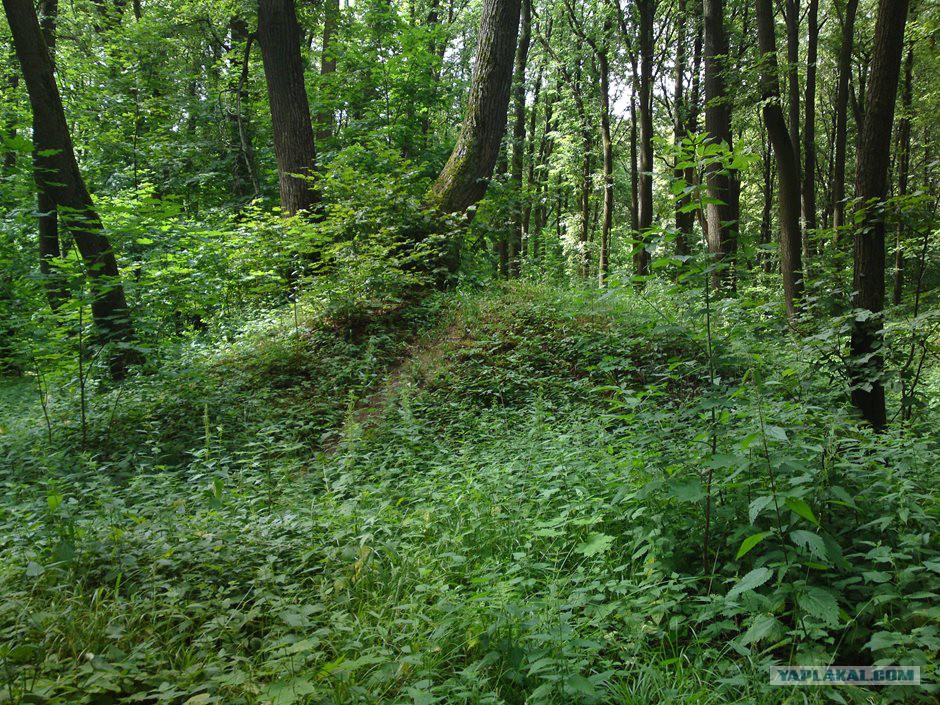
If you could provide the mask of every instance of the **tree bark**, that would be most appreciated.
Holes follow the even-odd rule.
[[[902,112],[898,122],[897,157],[898,197],[905,197],[908,193],[908,186],[910,166],[912,110],[912,85],[914,58],[914,49],[912,41],[908,46],[904,66],[904,79],[901,90]],[[903,292],[905,264],[903,250],[903,242],[905,231],[903,219],[899,218],[896,226],[895,239],[895,261],[892,298],[893,305],[901,304]]]
[[[334,43],[340,9],[339,0],[324,0],[320,76],[317,117],[317,140],[323,143],[331,138],[333,130],[333,113],[325,96],[326,79],[336,71],[336,60]]]
[[[609,63],[607,43],[610,29],[609,22],[606,18],[603,27],[604,36],[596,49],[599,71],[601,110],[601,132],[603,163],[603,213],[601,227],[598,273],[598,283],[601,288],[605,287],[609,269],[609,259],[614,202],[613,159],[613,152],[610,119],[610,104]]]
[[[526,68],[531,36],[531,9],[530,0],[522,0],[521,21],[514,63],[513,98],[514,121],[512,134],[511,179],[514,195],[512,228],[508,239],[508,276],[513,277],[519,276],[523,234],[523,182],[524,152],[526,137]]]
[[[474,68],[466,111],[456,145],[429,193],[429,203],[445,213],[463,212],[482,198],[486,191],[488,181],[492,174],[506,126],[508,105],[512,82],[513,61],[519,25],[521,0],[484,0]]]
[[[639,19],[639,67],[638,104],[639,130],[638,155],[638,209],[637,236],[638,242],[634,254],[635,273],[639,276],[648,275],[651,255],[648,249],[648,232],[653,222],[653,119],[652,110],[654,43],[653,25],[656,7],[656,0],[635,0]]]
[[[835,110],[835,137],[834,172],[832,190],[834,241],[838,241],[839,229],[845,225],[845,179],[849,94],[849,83],[852,71],[852,56],[854,37],[854,28],[858,5],[858,0],[845,0],[844,13],[842,20],[842,35],[837,68],[838,80]]]
[[[904,31],[909,5],[908,0],[880,0],[875,30],[872,63],[865,112],[865,123],[856,175],[856,194],[859,200],[858,210],[861,221],[854,231],[854,261],[853,276],[856,308],[868,312],[864,315],[856,315],[851,336],[851,359],[849,367],[853,403],[867,422],[879,430],[886,425],[885,393],[881,377],[883,369],[883,324],[882,315],[885,291],[885,225],[881,206],[886,196],[891,133],[898,87]]]
[[[100,342],[116,344],[109,354],[110,372],[116,378],[124,377],[129,364],[140,361],[140,354],[130,346],[134,339],[134,331],[115,257],[78,167],[72,142],[54,74],[53,63],[31,0],[2,0],[27,89],[35,123],[43,125],[40,134],[34,134],[34,152],[38,161],[35,173],[39,190],[49,195],[65,226],[72,236],[84,263],[92,297],[92,314]]]
[[[794,317],[799,308],[803,290],[801,252],[802,248],[800,224],[800,180],[796,157],[781,105],[773,9],[770,0],[756,0],[756,14],[760,60],[760,86],[763,103],[763,115],[769,138],[777,160],[778,178],[778,205],[781,234],[780,239],[780,257],[785,299],[789,317]]]
[[[33,154],[33,162],[37,187],[37,217],[39,260],[39,266],[44,288],[51,311],[56,312],[69,299],[69,292],[57,270],[57,264],[61,257],[61,244],[58,226],[58,215],[54,199],[48,189],[44,185],[49,179],[38,173],[45,166],[36,149]],[[58,0],[41,0],[38,7],[40,26],[54,73],[58,10]],[[32,125],[34,141],[37,145],[47,143],[49,139],[46,133],[49,127],[34,110]]]
[[[278,171],[281,207],[290,217],[302,211],[315,213],[320,202],[319,190],[311,180],[316,177],[316,152],[308,98],[305,87],[303,63],[300,46],[300,29],[297,23],[294,0],[259,0],[258,32],[268,92]]]
[[[819,30],[818,23],[818,10],[819,0],[810,0],[807,17],[807,25],[808,35],[804,106],[803,150],[804,154],[803,185],[803,210],[804,230],[803,241],[808,244],[817,227],[816,176],[817,161],[816,150],[816,93],[817,55]]]
[[[728,54],[728,42],[724,22],[724,0],[704,0],[705,129],[715,143],[724,143],[729,150],[733,147],[731,124],[731,100],[726,90],[725,71],[725,60]],[[719,164],[712,164],[707,167],[706,177],[707,193],[710,199],[718,199],[722,203],[709,203],[706,207],[707,232],[706,239],[709,252],[715,262],[725,264],[726,268],[713,274],[712,282],[715,287],[723,285],[732,290],[735,286],[735,274],[732,261],[737,249],[738,189],[733,183],[731,175]]]

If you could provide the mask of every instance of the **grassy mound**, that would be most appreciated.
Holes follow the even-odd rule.
[[[251,330],[188,347],[130,393],[104,389],[93,401],[82,440],[74,403],[52,401],[54,432],[50,449],[40,410],[12,386],[0,441],[4,495],[0,508],[0,660],[0,702],[101,703],[677,703],[782,702],[792,693],[766,686],[770,662],[869,663],[878,659],[929,666],[935,657],[936,507],[928,502],[936,437],[870,436],[856,427],[833,391],[811,406],[799,371],[811,363],[795,341],[788,360],[762,354],[763,322],[731,308],[715,311],[713,347],[708,346],[696,301],[657,301],[655,292],[596,294],[521,285],[491,293],[450,295],[389,317],[349,338],[314,322],[263,321]],[[868,702],[875,694],[843,688],[845,701]],[[824,702],[832,690],[805,689],[808,702]],[[897,700],[912,693],[881,689],[876,697]]]

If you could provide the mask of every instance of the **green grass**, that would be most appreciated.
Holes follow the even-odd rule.
[[[6,386],[0,445],[0,702],[101,703],[658,703],[797,702],[792,691],[765,686],[770,661],[873,655],[861,649],[876,630],[900,636],[881,656],[932,661],[931,597],[895,601],[893,586],[911,596],[937,585],[924,561],[935,560],[936,506],[918,506],[929,493],[932,439],[873,438],[855,429],[831,394],[817,408],[808,404],[797,344],[770,359],[759,315],[719,311],[719,346],[748,327],[748,349],[724,349],[717,361],[721,391],[712,395],[694,301],[574,292],[522,285],[488,294],[454,294],[382,321],[349,340],[309,319],[260,321],[254,329],[181,347],[156,375],[94,396],[85,450],[81,448],[74,397],[55,396],[53,446],[23,382]],[[849,487],[863,519],[839,522],[824,494],[803,493],[849,557],[874,552],[863,569],[885,571],[889,581],[852,581],[863,559],[843,570],[829,557],[823,581],[843,580],[840,607],[877,596],[877,605],[853,622],[805,613],[797,626],[764,589],[730,600],[725,593],[757,560],[774,566],[774,538],[740,562],[734,553],[751,528],[747,508],[763,480],[761,455],[753,440],[756,403],[774,429],[770,443],[781,486],[803,488],[825,476]],[[700,567],[705,468],[716,469],[711,574]],[[779,617],[767,640],[742,643],[742,634],[765,613]],[[718,456],[703,436],[715,396],[721,396]],[[842,688],[844,702],[881,702],[884,694]],[[800,689],[798,702],[827,702],[834,689]],[[765,398],[741,381],[748,369],[765,375]],[[887,523],[865,528],[877,516]]]

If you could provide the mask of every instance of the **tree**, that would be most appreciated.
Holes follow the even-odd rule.
[[[35,123],[43,127],[33,138],[37,164],[35,171],[38,190],[49,194],[63,224],[71,235],[83,260],[92,296],[92,314],[100,342],[114,344],[109,357],[111,375],[119,379],[125,375],[128,365],[140,361],[140,353],[133,348],[134,330],[122,285],[115,256],[78,166],[51,59],[32,0],[2,0],[27,89]]]
[[[764,120],[777,162],[778,182],[778,208],[781,233],[780,238],[780,257],[785,299],[788,313],[791,317],[796,314],[803,291],[801,254],[802,242],[800,223],[800,178],[796,156],[781,105],[773,8],[770,0],[756,0],[756,15],[760,61],[760,85]]]
[[[335,38],[340,10],[339,0],[324,0],[323,7],[323,25],[320,72],[320,87],[318,105],[317,128],[317,138],[321,143],[327,140],[332,136],[333,120],[333,113],[323,95],[326,81],[336,71]]]
[[[880,0],[875,29],[872,61],[865,112],[865,121],[856,173],[857,221],[853,236],[854,244],[853,274],[854,306],[862,311],[856,314],[851,335],[851,358],[849,366],[852,402],[867,422],[878,430],[887,424],[884,387],[881,378],[883,367],[882,343],[883,339],[882,320],[885,292],[885,224],[883,214],[883,202],[887,193],[887,177],[893,121],[898,87],[904,32],[910,0]]]
[[[639,127],[638,162],[638,221],[637,226],[639,242],[634,255],[635,272],[642,277],[648,274],[651,256],[646,246],[645,237],[653,222],[653,116],[652,112],[654,44],[653,24],[657,0],[635,0],[639,18],[639,62],[638,105]]]
[[[61,245],[58,227],[58,215],[53,197],[49,189],[43,185],[49,180],[38,172],[45,168],[39,149],[33,152],[33,163],[37,188],[37,216],[40,272],[49,304],[52,311],[56,311],[69,299],[69,293],[56,270],[57,263],[61,256]],[[39,22],[54,72],[55,64],[56,28],[58,12],[58,0],[42,0],[39,4]],[[48,142],[46,132],[49,126],[35,110],[32,125],[34,142],[39,146]]]
[[[837,0],[837,4],[845,3],[842,19],[842,31],[837,70],[837,92],[835,105],[834,152],[834,171],[832,188],[833,226],[836,240],[838,239],[839,229],[845,225],[845,179],[849,94],[849,82],[851,77],[855,19],[859,0]]]
[[[724,20],[724,0],[704,0],[703,12],[704,32],[704,55],[705,129],[714,143],[722,143],[730,150],[733,145],[731,127],[731,100],[726,91],[725,68],[724,63],[728,53],[728,43]],[[730,260],[737,250],[738,208],[739,191],[730,173],[717,162],[709,165],[706,174],[707,194],[710,200],[706,207],[707,227],[706,235],[708,250],[715,261],[731,265]],[[713,277],[713,285],[717,286],[722,282],[732,290],[735,285],[735,275],[733,267],[729,267],[722,273],[717,271]]]
[[[817,227],[816,183],[815,179],[817,166],[816,147],[816,84],[819,29],[818,22],[818,12],[819,0],[810,0],[807,15],[807,51],[804,102],[803,150],[804,162],[802,192],[803,196],[804,244],[808,244],[810,235]]]
[[[511,181],[514,187],[515,198],[512,228],[507,247],[508,275],[514,277],[519,275],[523,238],[523,217],[522,199],[524,155],[526,136],[526,68],[531,36],[531,0],[522,0],[521,25],[514,62],[513,99],[514,120],[512,136]]]
[[[303,62],[300,49],[300,29],[297,22],[294,0],[259,0],[258,19],[258,34],[268,91],[278,175],[281,206],[286,213],[292,216],[302,211],[315,212],[320,202],[320,193],[313,181],[317,171],[315,142],[304,78]]]
[[[896,167],[898,184],[897,195],[902,198],[908,194],[910,171],[911,147],[911,126],[912,120],[914,48],[912,41],[908,47],[904,64],[904,78],[901,90],[902,111],[898,121]],[[900,218],[896,228],[895,261],[892,303],[897,306],[901,303],[904,284],[904,270],[905,266],[903,249],[904,223]]]
[[[444,213],[463,212],[483,197],[498,156],[507,121],[507,112],[512,82],[513,63],[520,18],[521,0],[484,0],[471,86],[461,130],[452,153],[430,190],[429,202]]]

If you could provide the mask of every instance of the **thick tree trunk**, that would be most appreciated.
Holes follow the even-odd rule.
[[[43,125],[40,134],[34,134],[34,152],[37,156],[36,178],[39,190],[49,195],[61,218],[63,224],[71,234],[84,263],[92,296],[93,319],[101,342],[118,344],[110,354],[110,371],[115,378],[123,377],[129,364],[140,361],[140,354],[128,345],[134,340],[134,331],[115,257],[78,167],[61,100],[55,79],[52,60],[31,0],[2,0],[28,92],[35,124]]]
[[[294,0],[259,0],[258,33],[268,91],[275,151],[278,168],[281,207],[290,217],[302,211],[315,212],[320,202],[319,190],[312,181],[316,174],[316,152],[308,98],[305,87],[303,62],[300,47],[300,29],[297,23]]]
[[[638,161],[638,242],[634,255],[635,273],[640,276],[648,275],[651,256],[647,246],[648,232],[653,223],[653,107],[652,100],[653,84],[654,38],[653,27],[656,5],[656,0],[635,0],[639,19],[639,65],[638,106],[639,128]]]
[[[445,213],[462,212],[481,199],[486,191],[488,181],[492,174],[506,126],[508,105],[512,82],[513,58],[517,43],[521,0],[484,0],[476,56],[467,107],[459,137],[449,159],[431,189],[429,196],[430,203]]]
[[[728,42],[724,22],[724,0],[704,0],[705,129],[715,143],[724,143],[729,149],[733,147],[731,125],[731,100],[726,91],[725,70],[724,62],[728,52]],[[738,188],[732,182],[732,177],[718,164],[712,164],[707,168],[706,179],[708,197],[722,201],[708,204],[706,208],[707,231],[706,235],[708,250],[715,262],[727,264],[724,270],[713,275],[713,286],[724,285],[733,291],[735,285],[735,275],[732,260],[737,250]]]
[[[901,91],[902,113],[898,122],[897,149],[897,159],[898,197],[905,197],[908,193],[908,187],[910,164],[912,108],[912,84],[914,57],[913,42],[908,47],[904,67],[904,79]],[[903,292],[905,264],[903,250],[903,237],[905,232],[904,221],[900,218],[896,226],[895,255],[892,301],[895,306],[901,303]]]
[[[834,240],[838,241],[839,229],[845,225],[845,180],[849,95],[849,82],[851,77],[855,19],[859,0],[844,0],[844,15],[842,19],[842,36],[837,69],[837,78],[838,82],[835,109],[835,147],[832,192]]]
[[[893,120],[898,87],[904,31],[909,4],[908,0],[880,0],[875,30],[872,62],[865,113],[865,123],[856,175],[856,194],[859,199],[859,214],[861,221],[854,231],[854,307],[868,311],[867,315],[856,315],[851,338],[852,357],[849,367],[853,403],[867,422],[879,430],[886,425],[885,393],[881,378],[883,367],[883,324],[882,315],[885,291],[885,225],[881,206],[887,194],[887,177]]]
[[[799,309],[803,291],[801,254],[800,203],[800,180],[796,157],[781,106],[773,10],[771,0],[756,0],[756,14],[759,52],[761,56],[760,83],[764,119],[777,162],[779,191],[778,200],[780,228],[780,258],[785,297],[788,315],[793,317]]]
[[[808,32],[804,108],[803,150],[805,159],[803,173],[803,197],[804,243],[808,243],[817,227],[816,180],[815,180],[817,164],[816,147],[816,94],[817,54],[819,30],[818,23],[818,10],[819,0],[810,0],[807,17]]]
[[[514,121],[512,134],[511,171],[510,175],[513,188],[513,221],[508,242],[508,276],[517,277],[520,271],[523,236],[523,192],[523,175],[526,132],[526,68],[531,36],[531,11],[530,0],[522,0],[521,23],[514,62],[513,99]]]

